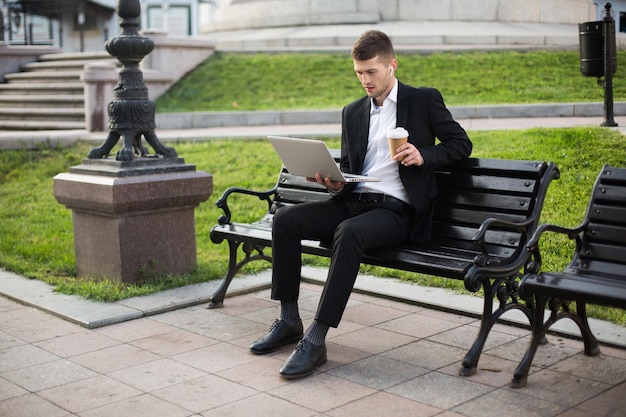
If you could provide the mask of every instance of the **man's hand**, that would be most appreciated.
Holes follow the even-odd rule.
[[[420,166],[424,163],[423,157],[417,148],[412,144],[408,142],[398,147],[396,155],[392,159],[399,162],[405,166],[413,165]]]
[[[325,186],[328,189],[335,192],[341,191],[346,183],[339,181],[333,181],[328,177],[323,178],[318,172],[314,178],[307,177],[306,180],[312,182],[316,182],[321,185]]]

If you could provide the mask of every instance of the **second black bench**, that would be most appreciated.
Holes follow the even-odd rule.
[[[450,168],[436,171],[438,190],[432,240],[420,245],[404,242],[391,246],[368,251],[363,256],[362,263],[460,280],[471,293],[484,289],[484,304],[479,334],[463,361],[460,375],[468,376],[474,374],[489,331],[502,314],[512,309],[521,309],[530,320],[532,316],[530,309],[518,300],[517,287],[527,256],[525,245],[537,226],[550,181],[560,176],[554,163],[471,158]],[[273,216],[281,207],[305,202],[329,199],[327,189],[300,177],[293,176],[283,169],[274,188],[263,192],[239,188],[229,188],[215,203],[225,211],[211,231],[211,240],[215,243],[228,242],[230,254],[227,274],[220,288],[214,293],[209,308],[221,307],[230,282],[244,265],[255,260],[271,261],[271,256],[264,251],[271,246],[271,229]],[[257,221],[249,223],[239,223],[234,220],[227,198],[234,194],[250,195],[266,202],[268,209],[265,215]],[[316,241],[307,241],[303,243],[302,253],[330,257],[330,249]],[[498,309],[493,309],[494,297],[498,302]],[[338,160],[338,151],[333,149],[334,156]],[[242,258],[238,255],[241,248]]]
[[[626,309],[626,169],[605,166],[596,180],[588,206],[586,217],[580,225],[574,228],[568,228],[548,224],[540,226],[528,244],[528,249],[532,255],[529,261],[528,272],[521,281],[521,291],[525,296],[534,298],[534,318],[532,326],[532,337],[527,352],[515,372],[512,384],[514,388],[525,387],[533,359],[541,341],[550,327],[557,321],[564,318],[570,318],[579,326],[584,344],[584,354],[591,356],[599,355],[599,345],[588,324],[586,308],[586,304],[595,304]],[[575,241],[576,247],[570,264],[561,272],[541,271],[542,259],[539,245],[540,239],[546,232],[560,233]],[[550,317],[544,322],[544,313],[547,306],[550,311]],[[570,309],[570,301],[575,301],[576,305],[575,312]]]

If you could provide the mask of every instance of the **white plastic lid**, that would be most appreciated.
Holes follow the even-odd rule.
[[[408,137],[408,131],[402,127],[398,127],[394,129],[389,131],[388,132],[388,137],[391,138],[403,138]]]

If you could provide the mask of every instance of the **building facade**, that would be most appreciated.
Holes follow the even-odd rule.
[[[115,13],[115,0],[0,0],[0,41],[10,45],[47,45],[59,47],[67,52],[100,51],[104,50],[104,44],[108,38],[116,35],[118,30],[117,23],[118,19]]]
[[[210,8],[212,4],[216,4],[214,0],[141,0],[141,25],[142,29],[158,30],[165,32],[171,36],[196,36],[200,34],[200,20],[201,16],[210,13]]]
[[[605,2],[596,0],[335,0],[139,0],[141,8],[140,29],[162,32],[175,37],[191,37],[220,31],[289,26],[343,24],[370,24],[388,21],[462,21],[483,22],[488,21],[575,24],[602,18]],[[114,11],[118,0],[0,0],[0,42],[12,45],[48,45],[60,47],[66,52],[102,51],[106,40],[119,34],[118,17]],[[626,32],[626,0],[612,0],[617,31]]]
[[[0,41],[10,45],[46,45],[60,47],[66,52],[103,51],[106,40],[118,35],[120,29],[118,25],[119,19],[116,13],[117,0],[0,0]],[[165,32],[171,36],[195,36],[199,34],[199,20],[200,16],[209,14],[211,5],[214,0],[140,0],[141,13],[140,18],[140,28]]]
[[[206,14],[202,19],[202,34],[217,31],[271,27],[325,24],[363,24],[390,21],[488,21],[574,24],[591,20],[596,14],[594,0],[393,0],[213,0],[211,6],[202,10]]]
[[[611,11],[612,16],[615,21],[615,30],[619,32],[626,32],[626,0],[613,0],[609,2],[612,4]],[[605,15],[605,6],[607,2],[605,1],[594,0],[595,5],[596,3],[597,9],[596,20],[602,20]]]

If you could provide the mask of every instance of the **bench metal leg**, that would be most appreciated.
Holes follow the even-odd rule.
[[[265,260],[271,262],[271,257],[264,254],[263,252],[264,246],[255,245],[238,241],[234,241],[228,240],[229,250],[229,258],[227,274],[219,288],[215,291],[207,308],[212,309],[223,307],[223,302],[229,286],[235,276],[244,265],[255,260]],[[241,246],[245,256],[240,262],[237,262],[237,253],[240,246]],[[256,254],[252,253],[256,250]]]
[[[599,344],[597,340],[593,334],[589,326],[587,317],[586,308],[586,304],[583,302],[577,302],[577,316],[574,320],[578,325],[581,331],[581,335],[583,339],[584,345],[584,351],[585,355],[590,356],[596,356],[600,354]]]
[[[237,251],[239,246],[242,242],[228,241],[229,249],[229,257],[228,268],[227,273],[224,280],[220,286],[214,293],[208,306],[209,309],[219,308],[223,307],[223,301],[227,290],[230,284],[238,269],[236,259],[237,261]]]
[[[536,295],[534,299],[534,317],[531,324],[532,333],[531,340],[523,358],[514,373],[513,379],[511,383],[511,388],[521,388],[527,385],[527,380],[531,365],[539,345],[541,344],[542,340],[545,340],[545,331],[555,320],[554,316],[551,316],[544,326],[545,298],[538,295]]]
[[[600,353],[598,341],[592,333],[588,323],[585,303],[581,302],[577,302],[577,312],[574,313],[569,310],[569,301],[552,298],[547,300],[546,297],[536,294],[534,297],[534,319],[532,323],[532,338],[525,354],[515,371],[513,379],[511,383],[511,388],[521,388],[526,386],[528,377],[533,360],[539,345],[546,341],[545,334],[552,325],[559,320],[565,318],[570,318],[577,324],[581,332],[584,344],[584,354],[590,356],[595,356]],[[546,301],[548,301],[551,314],[544,324],[544,316]]]
[[[529,307],[518,302],[518,284],[519,276],[512,277],[497,279],[492,285],[489,279],[484,278],[482,283],[484,291],[484,305],[479,332],[477,337],[472,346],[462,361],[462,366],[459,372],[459,376],[470,376],[475,374],[480,357],[490,331],[494,325],[504,313],[513,309],[517,309],[523,312],[532,323],[532,312]],[[493,299],[497,297],[499,301],[499,306],[497,310],[493,312]]]
[[[485,343],[489,333],[493,325],[492,309],[493,307],[493,298],[489,296],[487,291],[485,288],[484,306],[478,335],[470,349],[463,360],[461,369],[459,371],[459,376],[470,376],[475,374],[477,370],[477,365]]]

